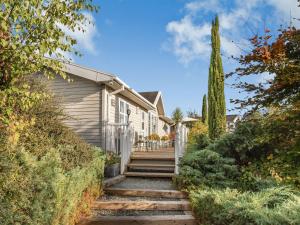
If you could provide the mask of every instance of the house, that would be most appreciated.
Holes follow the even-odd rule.
[[[226,115],[226,131],[231,133],[232,132],[235,130],[237,125],[240,120],[241,122],[241,117],[238,115]]]
[[[162,137],[168,135],[170,132],[170,128],[173,123],[173,121],[169,118],[165,116],[164,107],[161,91],[154,91],[152,92],[140,92],[138,93],[142,96],[155,106],[156,110],[154,111],[150,111],[149,114],[149,121],[156,120],[158,120],[154,123],[152,123],[153,125],[152,127],[148,126],[148,134],[155,133]]]
[[[172,122],[165,114],[162,96],[161,92],[143,92],[139,93],[131,88],[116,76],[111,74],[106,73],[83,67],[72,63],[64,64],[64,70],[72,81],[68,83],[68,80],[58,76],[50,82],[50,88],[59,99],[66,113],[70,118],[64,122],[89,143],[110,151],[119,151],[119,142],[118,135],[121,128],[130,124],[134,131],[134,142],[146,137],[151,134],[156,133],[162,136],[169,133]]]
[[[233,132],[236,128],[237,125],[240,120],[241,122],[241,116],[237,115],[233,114],[235,115],[226,115],[226,132],[230,132],[229,133]],[[183,118],[182,123],[187,125],[187,127],[191,127],[193,123],[198,122],[196,121],[202,120],[202,117],[200,116],[198,116],[194,118],[189,117]]]

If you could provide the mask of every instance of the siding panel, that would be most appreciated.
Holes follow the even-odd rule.
[[[101,97],[101,86],[93,82],[83,78],[80,78],[76,76],[70,75],[72,82],[65,80],[58,75],[54,80],[50,81],[50,87],[52,91],[59,99],[60,103],[63,107],[66,114],[71,117],[65,121],[64,120],[65,124],[71,128],[77,133],[85,140],[89,143],[97,146],[101,145],[100,131]]]

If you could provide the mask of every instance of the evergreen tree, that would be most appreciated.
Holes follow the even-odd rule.
[[[212,49],[210,61],[209,75],[208,88],[208,116],[209,136],[212,140],[220,137],[226,130],[226,111],[224,89],[224,75],[221,56],[220,49],[219,23],[218,16],[217,15],[215,19],[216,20],[212,21],[211,35]]]
[[[208,111],[207,113],[207,106],[206,93],[203,97],[202,108],[202,122],[205,124],[207,124],[208,121],[206,120],[208,120],[207,115]]]

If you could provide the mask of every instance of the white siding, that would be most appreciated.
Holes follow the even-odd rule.
[[[101,141],[100,137],[101,105],[101,87],[96,83],[80,77],[70,75],[72,82],[69,82],[58,76],[52,81],[50,83],[51,88],[53,92],[59,99],[61,103],[64,108],[65,113],[71,117],[67,120],[64,122],[70,127],[89,143],[100,147]]]

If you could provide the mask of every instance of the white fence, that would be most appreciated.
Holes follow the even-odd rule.
[[[178,165],[180,160],[183,156],[184,152],[186,148],[187,138],[188,132],[188,128],[184,125],[180,123],[178,123],[176,129],[175,146],[175,174],[177,174],[179,173],[179,169]]]
[[[130,159],[131,152],[133,148],[134,128],[129,124],[111,123],[103,122],[102,131],[101,129],[102,135],[102,149],[106,152],[112,152],[120,156],[121,160],[120,170],[121,174],[123,174],[128,163]]]
[[[128,126],[121,130],[120,137],[120,143],[121,161],[121,174],[123,174],[125,170],[127,165],[129,162],[131,153],[133,148],[132,149],[133,143],[133,128],[128,125]]]

